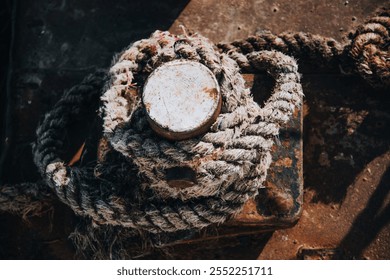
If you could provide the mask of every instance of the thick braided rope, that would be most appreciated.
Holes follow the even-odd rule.
[[[254,70],[248,60],[247,54],[255,51],[270,50],[276,50],[294,57],[302,61],[308,61],[320,65],[326,65],[341,66],[346,69],[350,68],[351,58],[357,72],[368,82],[375,87],[388,87],[390,83],[390,16],[389,7],[379,12],[358,28],[356,32],[352,35],[350,44],[343,45],[334,39],[302,32],[294,33],[289,32],[278,35],[274,35],[269,31],[262,31],[258,35],[248,37],[247,39],[235,41],[231,43],[220,43],[218,46],[222,52],[227,53],[229,57],[236,61],[244,71],[251,72]]]
[[[71,90],[74,94],[65,95],[60,104],[56,106],[57,113],[50,113],[38,130],[38,143],[35,147],[35,160],[42,173],[47,173],[49,185],[55,190],[59,198],[73,209],[77,214],[91,217],[99,223],[119,225],[149,230],[153,232],[172,231],[194,227],[199,228],[214,222],[225,221],[227,213],[235,214],[245,200],[241,195],[230,195],[238,190],[230,187],[226,189],[226,197],[207,197],[208,206],[204,205],[205,200],[194,199],[184,204],[177,200],[168,201],[172,206],[161,205],[159,200],[149,199],[147,206],[137,206],[112,191],[116,186],[93,175],[94,168],[69,168],[60,160],[59,151],[62,146],[62,129],[82,111],[78,111],[100,94],[100,86],[88,79],[82,83],[81,88]],[[276,78],[280,70],[272,71],[276,67],[267,65],[267,54],[257,52],[263,50],[278,50],[295,56],[300,59],[309,59],[323,64],[344,62],[346,53],[354,60],[359,73],[373,85],[389,85],[389,13],[387,9],[370,19],[351,36],[352,42],[350,46],[343,47],[334,40],[304,33],[286,33],[276,36],[268,32],[229,45],[219,44],[220,49],[231,57],[246,71],[253,71],[260,69],[270,70]],[[176,52],[169,51],[161,52],[157,49],[142,46],[145,42],[137,42],[139,51],[136,55],[128,52],[123,62],[128,64],[134,58],[142,69],[134,82],[151,72],[159,64],[177,57],[193,59],[199,57],[211,67],[218,78],[219,74],[218,64],[204,58],[204,51],[199,52],[187,46],[185,38],[175,42]],[[260,130],[266,135],[274,135],[278,128],[276,124],[265,121],[270,117],[275,119],[277,123],[283,123],[290,104],[296,95],[283,93],[296,87],[283,72],[289,69],[284,69],[276,84],[275,93],[279,91],[279,98],[271,99],[261,111],[258,126],[250,124],[244,133]],[[38,187],[34,184],[21,184],[13,186],[1,186],[0,191],[0,210],[17,212],[22,214],[38,211],[42,205],[39,201],[49,196],[47,189]],[[111,76],[125,84],[132,79],[132,64],[128,67],[118,67],[126,70]],[[126,101],[134,107],[133,113],[139,114],[139,99],[135,94]],[[170,155],[173,147],[164,148],[161,154]],[[189,149],[173,146],[187,156]],[[131,92],[131,85],[118,90]],[[160,48],[169,43],[160,38]],[[210,218],[210,204],[214,209],[214,216]],[[236,155],[228,154],[226,158],[237,159]],[[257,189],[253,189],[247,196],[255,195]],[[115,164],[106,169],[112,171],[117,167]],[[258,158],[250,153],[246,153],[247,157]],[[220,199],[233,198],[226,203]],[[79,91],[85,94],[78,98]],[[126,147],[123,152],[127,152]]]
[[[275,50],[292,56],[301,60],[310,61],[314,62],[318,65],[340,64],[340,57],[343,52],[343,46],[334,39],[308,33],[302,32],[295,33],[287,32],[276,35],[271,33],[270,31],[265,30],[260,32],[255,36],[251,36],[243,40],[238,40],[231,43],[220,43],[218,46],[222,52],[226,53],[239,64],[240,68],[247,72],[251,72],[255,70],[251,65],[246,55],[253,52],[265,50]]]
[[[53,195],[44,183],[40,182],[41,183],[24,183],[13,185],[5,185],[0,188],[0,211],[7,211],[11,213],[20,215],[24,217],[31,215],[35,215],[41,213],[45,209],[49,208],[50,203],[49,202],[53,199]]]
[[[387,83],[386,73],[388,73],[388,51],[367,51],[368,46],[374,45],[379,42],[385,48],[389,46],[388,41],[389,15],[386,10],[368,21],[365,25],[358,30],[352,38],[354,39],[354,44],[351,48],[351,55],[355,60],[358,66],[362,64],[362,60],[358,53],[365,51],[366,58],[371,54],[375,54],[373,61],[377,60],[385,62],[384,66],[375,68],[378,63],[362,67],[359,71],[366,74],[367,77],[371,77],[373,83]],[[249,64],[247,58],[253,50],[260,50],[263,48],[267,49],[267,44],[276,49],[289,53],[295,53],[296,56],[302,58],[302,49],[310,50],[321,45],[325,47],[318,47],[317,53],[319,58],[323,57],[324,61],[337,61],[337,58],[341,52],[340,47],[337,42],[319,37],[313,38],[307,35],[300,33],[300,35],[281,36],[286,42],[289,37],[292,42],[282,43],[280,38],[273,38],[272,34],[265,32],[268,41],[262,43],[256,42],[252,51],[247,45],[241,47],[242,50],[247,49],[246,53],[242,51],[235,53],[240,53],[241,57],[245,56],[244,64],[239,62],[243,68],[254,70],[253,65]],[[34,192],[29,191],[30,186],[23,185],[23,192],[30,194]],[[10,197],[16,197],[12,195],[3,196],[3,201],[10,201]],[[12,188],[8,187],[2,187],[5,193],[9,193]],[[2,211],[6,208],[13,208],[3,205],[12,205],[8,203],[3,203]],[[74,168],[73,172],[76,174],[83,174],[83,172],[78,172]],[[292,36],[298,44],[293,44]],[[146,51],[144,57],[151,56]],[[58,176],[57,181],[60,181],[63,176]],[[313,45],[313,47],[305,46],[305,44]],[[247,41],[257,41],[252,38]],[[381,34],[381,39],[376,35]],[[59,143],[54,150],[61,145]],[[312,41],[316,41],[316,43],[309,43]],[[370,67],[374,69],[375,71],[370,70]],[[138,61],[142,61],[140,56]],[[38,166],[44,166],[44,163]],[[14,194],[19,192],[13,191]],[[381,78],[374,78],[377,76]],[[60,171],[57,175],[62,173]],[[150,65],[150,60],[148,64]]]
[[[241,105],[248,101],[249,95],[242,95],[239,100],[235,95],[230,101],[229,96],[225,96],[225,111],[244,116],[234,118],[228,114],[221,116],[212,127],[210,132],[202,137],[205,149],[215,143],[222,150],[225,140],[235,148],[239,148],[249,158],[256,158],[255,167],[248,159],[242,170],[246,168],[255,175],[235,184],[233,179],[226,178],[229,182],[223,191],[211,196],[199,197],[186,201],[177,198],[165,199],[153,196],[140,202],[118,195],[120,192],[112,183],[95,176],[92,169],[68,167],[55,155],[50,155],[51,161],[43,161],[47,166],[41,165],[49,184],[61,200],[72,208],[77,214],[91,217],[96,223],[115,225],[141,229],[153,232],[172,231],[194,228],[201,228],[213,223],[220,223],[239,210],[247,199],[256,194],[260,184],[264,181],[270,161],[269,150],[272,144],[272,137],[277,134],[280,124],[285,123],[295,108],[300,104],[302,93],[295,60],[276,52],[261,52],[253,55],[253,66],[269,70],[276,80],[275,92],[261,110],[253,101],[246,108],[248,112],[243,112]],[[151,72],[148,66],[160,61],[149,53],[157,50],[148,45],[147,39],[134,43],[131,49],[136,48],[142,52],[124,52],[121,57],[131,56],[140,62],[134,69],[133,61],[118,60],[111,70],[116,69],[119,63],[127,66],[115,73],[111,83],[115,83],[119,75],[127,85],[120,90],[110,91],[113,87],[108,89],[102,99],[109,108],[116,108],[124,114],[106,116],[104,129],[114,147],[127,157],[126,152],[132,152],[125,143],[121,151],[115,138],[117,128],[127,128],[131,132],[123,131],[120,138],[130,142],[134,138],[131,129],[142,132],[145,127],[141,127],[143,121],[137,121],[132,125],[123,123],[125,117],[127,121],[143,113],[139,107],[139,97],[124,95],[134,82],[130,77],[134,76],[135,80],[140,82],[142,76]],[[237,79],[238,69],[234,62],[222,55],[220,59],[216,52],[212,57],[226,61],[218,66],[218,60],[206,59],[208,45],[198,45],[199,49],[195,54],[185,39],[177,38],[174,43],[180,58],[201,57],[209,67],[221,80],[226,79],[231,80],[224,85],[231,90],[235,88],[234,81],[242,85],[243,81]],[[159,146],[161,153],[179,162],[181,158],[176,158],[176,147],[180,155],[187,157],[193,148],[194,141],[166,147],[160,141]],[[46,149],[39,148],[43,129],[38,129],[38,143],[36,149],[36,159],[46,159],[48,156],[41,152]],[[46,127],[55,122],[59,115],[48,113],[41,127]],[[234,142],[234,130],[231,126],[237,123],[241,126],[242,139]],[[147,150],[144,144],[151,145],[144,139],[138,139],[138,147],[144,157]],[[163,40],[160,46],[164,46],[167,33],[155,32],[151,38],[159,38]],[[222,153],[217,156],[235,159],[236,153]],[[218,138],[220,130],[227,135],[219,142],[212,140]],[[66,104],[69,93],[58,104]],[[252,120],[242,126],[244,117]],[[163,51],[162,57],[169,60],[167,53]],[[127,105],[128,111],[122,110],[122,105]],[[50,150],[48,146],[45,151],[55,151],[58,147]],[[86,103],[80,98],[80,105]],[[135,76],[133,69],[139,70]],[[115,124],[107,123],[107,118]],[[219,164],[218,160],[209,162]],[[224,68],[233,67],[228,71]],[[62,109],[56,107],[54,111]],[[246,89],[241,89],[247,94]],[[113,104],[106,100],[112,100]]]
[[[64,144],[65,134],[65,130],[71,123],[81,121],[85,118],[85,114],[98,110],[98,99],[101,93],[101,89],[105,82],[106,73],[103,71],[99,71],[87,76],[80,84],[73,87],[65,93],[50,112],[45,115],[44,119],[36,131],[37,141],[33,146],[34,162],[38,167],[41,174],[45,174],[47,166],[51,162],[59,160]]]
[[[375,16],[366,21],[364,25],[360,26],[351,38],[352,42],[351,46],[348,48],[350,56],[354,59],[357,70],[361,76],[374,86],[383,86],[390,87],[390,7],[381,11]]]
[[[259,113],[259,107],[251,98],[242,78],[233,62],[225,56],[219,57],[208,40],[200,36],[190,37],[183,41],[167,33],[156,32],[148,39],[142,41],[143,45],[140,49],[136,43],[114,65],[111,70],[113,81],[111,86],[105,93],[102,98],[105,108],[104,126],[106,135],[115,150],[132,159],[139,169],[140,174],[145,178],[142,183],[142,188],[151,188],[165,198],[174,198],[189,199],[194,197],[209,196],[222,192],[233,183],[238,184],[243,177],[255,178],[266,172],[257,166],[262,159],[261,149],[269,150],[272,145],[272,139],[267,139],[259,135],[252,135],[251,139],[242,137],[241,132]],[[212,127],[210,132],[201,139],[195,138],[186,141],[172,142],[156,136],[148,125],[141,102],[125,103],[123,92],[117,90],[118,86],[126,87],[121,78],[122,73],[131,72],[135,77],[142,68],[142,62],[138,62],[136,67],[126,70],[127,65],[135,61],[131,61],[132,54],[152,49],[157,50],[155,64],[150,66],[151,70],[161,64],[160,57],[168,58],[174,49],[170,60],[184,57],[188,60],[204,63],[215,75],[220,77],[223,102],[222,113]],[[198,171],[197,184],[191,187],[183,188],[174,188],[169,186],[165,179],[164,169],[178,166],[188,166]],[[127,115],[122,113],[132,104],[136,104]],[[129,125],[117,126],[118,119]],[[165,45],[161,48],[159,40],[164,40]],[[250,147],[255,141],[257,148]],[[131,84],[133,80],[128,80],[127,85]],[[130,56],[130,60],[125,58],[126,54]],[[244,164],[238,163],[244,160]],[[138,94],[136,98],[141,99]]]
[[[58,160],[60,156],[64,138],[64,129],[69,126],[69,120],[77,121],[82,119],[85,112],[90,111],[96,111],[101,90],[104,84],[105,72],[101,71],[86,77],[81,84],[74,87],[64,94],[60,101],[55,105],[54,109],[50,112],[50,116],[46,115],[44,120],[37,130],[37,143],[33,146],[34,161],[40,170],[41,174],[45,174],[48,163]],[[10,185],[4,185],[0,187],[0,210],[20,214],[23,216],[38,214],[47,206],[49,200],[53,198],[52,193],[42,181],[37,183],[25,183]],[[95,104],[95,107],[90,108],[90,104]]]

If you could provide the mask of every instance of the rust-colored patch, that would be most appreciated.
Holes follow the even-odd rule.
[[[213,99],[217,99],[218,95],[218,92],[216,88],[207,88],[207,87],[203,89],[204,92],[208,94],[209,94],[209,96]]]
[[[293,113],[293,117],[296,118],[297,118],[300,112],[300,109],[295,109]]]
[[[271,148],[271,152],[276,152],[278,150],[278,146],[277,145],[273,145]]]
[[[72,166],[79,161],[81,157],[84,150],[85,145],[85,141],[81,146],[76,153],[69,162],[68,165],[68,166]]]
[[[266,181],[265,184],[267,186],[266,190],[269,201],[271,208],[274,208],[276,212],[279,212],[284,214],[293,209],[294,204],[294,200],[290,193],[285,191],[281,191],[281,187],[276,186],[275,184],[269,181]]]
[[[282,158],[274,162],[275,166],[279,166],[290,167],[292,166],[292,159],[287,157],[286,158]]]
[[[138,96],[138,88],[132,85],[128,87],[126,91],[126,95],[127,94],[134,97]]]
[[[303,118],[305,118],[308,114],[309,116],[310,110],[310,108],[306,101],[305,100],[302,107],[303,109]]]
[[[224,149],[225,148],[218,148],[210,154],[203,157],[197,157],[192,161],[189,164],[195,168],[199,166],[200,164],[204,162],[217,160],[218,156]]]
[[[144,105],[147,112],[149,113],[150,111],[151,104],[149,103],[145,103]]]
[[[243,209],[233,218],[237,221],[244,222],[249,222],[247,221],[254,223],[255,221],[262,220],[262,218],[259,214],[257,210],[257,204],[255,200],[251,198],[245,203]]]
[[[171,180],[167,181],[168,185],[173,188],[179,189],[183,189],[191,187],[195,185],[195,183],[187,180]]]

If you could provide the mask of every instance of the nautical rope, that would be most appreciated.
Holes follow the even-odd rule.
[[[351,35],[349,44],[344,45],[334,40],[334,39],[302,32],[294,33],[289,32],[275,35],[268,31],[262,31],[258,35],[248,37],[247,39],[235,41],[229,44],[223,43],[218,44],[220,50],[238,63],[241,69],[248,72],[253,71],[246,55],[254,51],[269,50],[276,50],[293,56],[301,61],[308,61],[317,65],[324,65],[341,66],[346,69],[351,68],[349,64],[353,64],[358,74],[374,87],[390,87],[390,8],[383,8],[370,18],[362,25],[358,27],[357,31]]]
[[[33,149],[35,162],[53,192],[78,215],[89,217],[98,224],[115,225],[155,232],[170,232],[193,228],[201,228],[214,223],[221,223],[239,211],[246,200],[255,195],[265,179],[271,159],[270,152],[274,137],[292,113],[300,104],[302,93],[296,61],[284,52],[300,59],[317,61],[326,64],[341,64],[352,61],[360,75],[374,86],[389,86],[389,10],[383,10],[355,32],[351,37],[351,44],[343,46],[334,40],[304,33],[274,35],[268,32],[229,44],[219,44],[220,54],[208,40],[199,35],[187,36],[174,36],[166,32],[156,31],[150,38],[136,42],[118,56],[110,70],[109,77],[101,72],[89,76],[79,85],[69,90],[46,116],[37,130],[37,140]],[[222,112],[208,132],[193,139],[177,142],[170,142],[154,136],[146,122],[141,100],[136,88],[142,86],[147,76],[160,65],[175,59],[186,59],[202,63],[213,72],[220,84],[223,101]],[[97,110],[101,95],[104,138],[108,140],[114,150],[113,159],[93,166],[70,167],[60,158],[65,128],[82,118],[85,113]],[[1,186],[0,193],[0,210],[23,212],[23,206],[30,201],[40,201],[50,196],[48,190],[31,184],[23,184],[16,186]],[[245,86],[239,70],[253,72],[265,69],[275,80],[275,87],[269,100],[261,107],[255,103]],[[196,170],[198,175],[197,184],[189,189],[175,190],[165,183],[163,169],[184,164]],[[103,96],[100,91],[105,83]]]
[[[79,114],[64,114],[67,108],[87,103],[91,94],[79,94],[77,98],[72,95],[81,88],[70,90],[46,116],[37,133],[37,144],[34,148],[35,161],[51,187],[62,201],[68,205],[79,215],[88,216],[100,224],[118,225],[155,232],[165,232],[204,227],[214,223],[221,223],[241,209],[245,201],[256,194],[266,177],[266,172],[271,162],[270,149],[281,125],[287,121],[294,110],[299,105],[303,94],[299,80],[295,59],[274,51],[253,52],[250,58],[255,68],[267,70],[275,79],[275,91],[262,109],[255,103],[244,85],[244,81],[235,62],[225,55],[217,53],[210,42],[200,35],[188,36],[174,36],[166,32],[155,31],[151,37],[137,42],[121,54],[110,70],[110,80],[102,97],[103,107],[104,132],[112,147],[127,159],[129,173],[135,165],[141,184],[128,186],[140,197],[146,197],[141,202],[135,199],[118,195],[123,190],[110,182],[94,175],[93,169],[66,166],[57,153],[61,148],[57,133]],[[222,112],[207,134],[199,137],[179,142],[170,142],[155,135],[147,124],[140,96],[130,91],[135,82],[141,86],[146,76],[162,63],[175,59],[185,59],[197,61],[208,67],[219,80],[223,99]],[[197,185],[176,192],[166,183],[163,169],[181,165],[190,166],[197,171]],[[102,195],[107,188],[113,190],[108,196]],[[89,84],[88,78],[83,84]],[[152,191],[152,196],[145,196]]]
[[[302,32],[295,33],[287,32],[276,35],[266,30],[262,30],[255,36],[251,36],[243,40],[238,40],[231,43],[221,43],[217,45],[222,52],[226,53],[239,64],[240,68],[247,72],[253,72],[253,68],[248,60],[247,54],[257,51],[268,50],[276,50],[286,54],[288,54],[298,59],[315,63],[318,65],[336,65],[340,64],[344,48],[343,45],[332,38],[329,38],[318,35]]]
[[[47,186],[43,181],[38,183],[25,183],[10,185],[3,185],[0,189],[0,210],[5,211],[25,217],[33,215],[37,215],[43,211],[50,209],[50,204],[54,198]]]
[[[377,13],[377,15],[371,18],[363,25],[359,27],[355,33],[351,36],[352,43],[348,50],[355,63],[356,68],[360,75],[372,85],[390,87],[390,7]]]

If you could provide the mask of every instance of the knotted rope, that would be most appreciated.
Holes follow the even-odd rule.
[[[69,90],[46,116],[37,131],[37,141],[34,147],[34,160],[43,176],[60,200],[71,207],[76,214],[89,217],[99,224],[117,225],[155,232],[169,232],[192,228],[201,228],[213,223],[221,223],[241,209],[242,205],[249,197],[254,196],[264,180],[270,163],[270,148],[281,124],[286,122],[293,111],[299,105],[302,95],[296,61],[280,52],[291,54],[300,59],[317,60],[325,64],[341,64],[351,61],[355,64],[357,72],[374,86],[389,86],[389,11],[384,10],[358,29],[351,37],[351,44],[343,46],[334,40],[304,33],[273,35],[269,31],[242,41],[218,45],[222,53],[218,53],[208,40],[199,35],[177,37],[165,32],[156,32],[148,39],[136,42],[119,56],[110,70],[109,81],[105,83],[105,74],[99,73],[89,76],[79,85]],[[139,94],[134,88],[142,85],[148,75],[161,64],[176,59],[186,59],[202,63],[213,72],[220,84],[223,101],[222,113],[206,134],[193,139],[177,142],[171,142],[155,137],[145,121],[145,114]],[[113,156],[115,160],[93,166],[75,167],[67,166],[61,159],[64,130],[71,122],[78,121],[84,113],[96,110],[104,82],[106,86],[102,98],[103,106],[104,134],[117,154]],[[39,201],[49,196],[48,190],[28,185],[1,187],[0,198],[0,210],[19,211],[29,201]],[[252,72],[266,69],[275,80],[275,87],[271,97],[261,109],[252,99],[244,85],[240,70]],[[196,169],[198,176],[196,185],[189,189],[175,190],[164,182],[162,169],[184,164]],[[20,204],[13,204],[17,197],[24,197]]]

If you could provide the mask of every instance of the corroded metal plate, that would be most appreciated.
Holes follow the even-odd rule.
[[[301,215],[303,200],[303,146],[302,142],[303,128],[303,108],[295,110],[289,122],[282,127],[277,141],[272,148],[272,157],[273,161],[269,169],[265,184],[266,188],[260,189],[257,196],[249,199],[239,213],[223,224],[209,227],[200,231],[187,231],[180,234],[164,235],[158,235],[156,239],[162,247],[183,244],[191,244],[205,241],[244,235],[253,234],[291,227],[297,222]],[[259,75],[243,74],[246,83],[246,87],[250,88],[255,101],[261,104],[268,98],[266,92],[272,91],[272,85],[265,81],[264,76]]]
[[[295,110],[289,122],[284,125],[281,129],[278,139],[272,148],[272,157],[273,161],[269,169],[265,184],[266,188],[260,189],[257,196],[249,199],[240,212],[223,224],[216,226],[211,226],[202,230],[191,230],[174,233],[158,234],[155,236],[157,244],[163,247],[181,244],[190,244],[208,240],[219,239],[223,237],[229,237],[260,233],[293,226],[300,217],[302,211],[303,197],[303,147],[302,143],[303,123],[303,108]],[[262,105],[268,97],[267,95],[272,89],[272,85],[265,82],[265,77],[260,75],[256,76],[249,74],[243,74],[246,83],[246,87],[250,88],[255,101]],[[102,138],[99,149],[100,153],[99,157],[100,161],[104,161],[104,154],[111,151],[106,139]]]
[[[176,60],[171,62],[166,63],[154,70],[145,83],[142,96],[144,105],[146,109],[150,125],[155,132],[164,137],[173,140],[180,140],[193,137],[202,133],[206,132],[211,125],[216,120],[221,108],[221,102],[220,89],[217,81],[214,75],[207,67],[200,63],[191,61]]]

